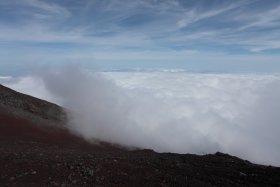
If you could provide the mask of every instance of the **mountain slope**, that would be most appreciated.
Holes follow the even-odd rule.
[[[12,114],[16,116],[25,118],[38,122],[42,124],[53,125],[59,125],[63,126],[66,122],[66,113],[62,108],[57,105],[37,98],[17,92],[4,86],[0,84],[0,111],[3,113],[7,113]]]
[[[66,115],[63,109],[57,105],[22,94],[9,89],[0,85],[0,186],[280,186],[280,168],[276,167],[257,165],[229,155],[221,153],[210,155],[199,156],[190,154],[157,153],[151,150],[128,150],[124,148],[103,142],[95,143],[90,143],[68,131],[66,127]]]

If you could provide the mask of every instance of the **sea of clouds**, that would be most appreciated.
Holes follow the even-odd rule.
[[[248,74],[188,73],[183,71],[127,72],[91,72],[72,66],[58,70],[22,77],[0,77],[0,83],[22,92],[57,103],[71,110],[73,118],[69,123],[70,129],[88,139],[95,138],[134,147],[149,148],[161,152],[191,153],[200,154],[213,153],[219,151],[228,153],[258,163],[265,164],[280,165],[280,135],[280,75],[274,74]]]

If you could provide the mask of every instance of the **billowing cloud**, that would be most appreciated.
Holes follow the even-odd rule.
[[[51,96],[73,112],[73,118],[69,124],[71,129],[89,139],[97,138],[105,141],[144,148],[149,148],[162,152],[192,153],[201,154],[219,151],[228,153],[259,163],[279,165],[280,152],[278,148],[280,143],[278,132],[280,131],[280,118],[278,114],[280,107],[279,97],[280,93],[280,75],[240,74],[212,74],[188,73],[180,71],[146,72],[121,72],[91,73],[73,66],[58,71],[45,73],[37,84],[36,90],[42,85]],[[25,87],[19,85],[32,85],[28,88],[35,90],[32,78],[23,78],[17,83],[19,89]],[[33,94],[42,94],[33,92]]]
[[[0,84],[2,84],[6,86],[19,92],[34,96],[38,98],[46,100],[52,102],[60,104],[60,101],[53,96],[47,89],[41,77],[32,76],[16,77],[7,76],[3,77],[0,76]]]

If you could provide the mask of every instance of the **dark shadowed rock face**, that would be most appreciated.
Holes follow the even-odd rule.
[[[65,128],[58,128],[65,120],[61,116],[65,115],[62,108],[54,104],[21,94],[1,86],[0,89],[0,101],[2,109],[0,111],[0,187],[5,186],[111,186],[226,186],[280,186],[280,168],[276,167],[257,165],[227,154],[219,153],[200,156],[189,154],[157,153],[151,150],[128,150],[112,144],[101,142],[89,143],[82,138],[74,135]],[[42,121],[46,124],[48,121],[54,125],[41,125]],[[29,119],[30,117],[37,120]]]

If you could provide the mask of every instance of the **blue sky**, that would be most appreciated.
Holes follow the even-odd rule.
[[[149,0],[32,0],[0,0],[0,74],[18,74],[30,71],[34,66],[42,64],[53,64],[80,63],[89,68],[96,67],[103,69],[144,68],[182,68],[193,71],[242,72],[280,72],[280,0],[274,0]]]

